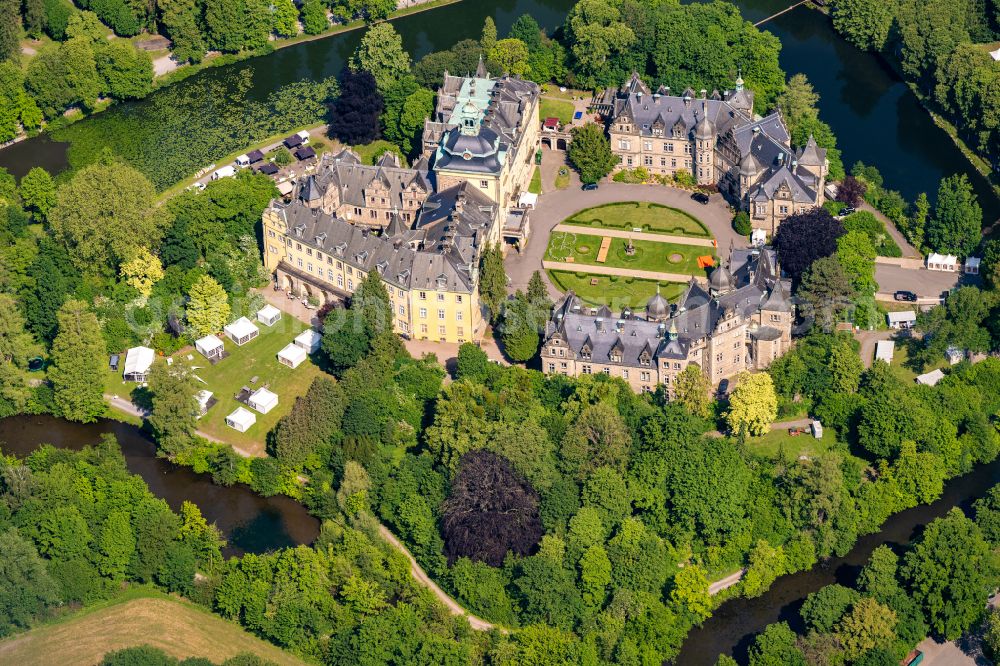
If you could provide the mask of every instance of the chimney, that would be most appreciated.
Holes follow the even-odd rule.
[[[707,99],[707,90],[705,89],[701,89],[700,92],[700,97],[703,99]]]
[[[643,95],[642,91],[638,91],[636,94],[637,100],[641,100],[643,96]]]

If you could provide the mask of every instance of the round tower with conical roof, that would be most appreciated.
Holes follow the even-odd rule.
[[[714,149],[716,130],[714,123],[710,120],[707,101],[703,101],[701,111],[695,126],[694,131],[697,166],[693,174],[699,184],[712,184],[716,182],[714,175]]]
[[[647,302],[646,307],[646,318],[650,321],[663,321],[669,318],[670,310],[669,302],[660,294],[658,285],[656,292]]]

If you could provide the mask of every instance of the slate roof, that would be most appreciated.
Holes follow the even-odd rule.
[[[401,168],[397,157],[382,156],[377,166],[363,165],[359,156],[348,148],[334,154],[324,154],[314,175],[299,180],[293,196],[304,201],[321,198],[330,187],[338,187],[341,203],[363,208],[367,206],[364,193],[377,180],[389,190],[390,205],[402,208],[404,191],[414,185],[426,192],[434,191],[431,174],[425,169]]]
[[[463,183],[428,198],[413,229],[406,230],[397,214],[390,225],[391,230],[381,235],[295,200],[290,203],[272,202],[271,207],[286,223],[289,236],[323,253],[341,260],[359,270],[366,272],[377,269],[385,282],[404,289],[441,289],[471,293],[475,286],[480,252],[485,245],[491,225],[496,223],[497,207],[476,189]]]

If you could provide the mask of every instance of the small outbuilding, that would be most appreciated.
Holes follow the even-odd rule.
[[[232,177],[236,175],[236,170],[231,164],[214,171],[211,177],[211,180],[218,180],[223,178]]]
[[[766,243],[767,237],[766,233],[763,229],[757,228],[751,232],[750,238],[751,240],[751,245],[754,247],[763,247]]]
[[[964,266],[964,273],[970,275],[978,275],[980,272],[981,258],[977,257],[967,257]]]
[[[291,149],[296,148],[303,144],[302,137],[298,134],[294,134],[284,139],[283,144],[286,148]]]
[[[279,320],[281,319],[281,310],[270,304],[268,304],[257,312],[257,321],[267,326],[271,326]]]
[[[538,198],[538,194],[526,191],[521,193],[519,198],[518,205],[519,207],[527,209],[534,209],[537,203]]]
[[[213,392],[206,390],[199,390],[195,397],[198,407],[199,413],[197,418],[200,418],[205,415],[210,408],[218,401],[213,398]]]
[[[149,372],[155,358],[155,353],[153,349],[141,346],[129,349],[126,353],[125,368],[124,366],[123,377],[125,381],[134,382],[147,382]]]
[[[111,354],[109,360],[109,370],[117,372],[119,367],[120,361],[120,354]]]
[[[257,337],[259,333],[258,327],[245,317],[243,317],[224,327],[224,331],[226,335],[238,345],[243,345]]]
[[[260,388],[249,396],[247,403],[249,407],[263,414],[265,414],[272,410],[278,403],[278,395],[265,388]]]
[[[300,161],[305,160],[316,157],[316,154],[315,150],[312,147],[307,146],[301,147],[294,152],[294,156]]]
[[[279,168],[274,163],[270,162],[266,162],[257,168],[258,173],[266,175],[273,175],[279,173]]]
[[[991,58],[995,61],[1000,61],[1000,48],[998,48],[994,51],[991,51],[990,54]]]
[[[298,367],[301,363],[305,361],[308,355],[305,349],[293,343],[290,343],[277,353],[277,358],[278,362],[293,369]]]
[[[301,333],[294,339],[294,344],[304,349],[309,353],[314,353],[319,349],[322,339],[322,335],[310,327]]]
[[[949,346],[945,352],[945,356],[950,365],[954,365],[965,359],[966,355],[965,351],[955,346]]]
[[[241,155],[237,156],[235,160],[235,164],[240,167],[248,167],[251,163],[249,157],[245,153]]]
[[[919,384],[930,386],[934,386],[944,378],[945,374],[941,369],[934,369],[936,370],[917,376],[915,381]]]
[[[887,323],[890,328],[898,330],[912,328],[916,322],[916,313],[910,309],[905,311],[891,312],[887,312]]]
[[[195,343],[196,350],[209,360],[221,360],[224,355],[224,342],[215,335],[209,335],[199,339]]]
[[[250,164],[255,164],[264,160],[264,153],[260,150],[253,150],[247,153],[247,157]]]
[[[822,439],[823,435],[823,426],[819,420],[812,420],[810,424],[811,431],[814,438],[818,439]]]
[[[891,364],[894,356],[894,349],[895,343],[891,340],[881,340],[876,343],[875,357],[874,361],[883,361],[888,364]]]
[[[926,262],[926,266],[928,270],[944,271],[949,272],[956,272],[958,269],[958,259],[955,255],[951,255],[935,253],[932,253],[927,256]]]
[[[256,416],[250,411],[242,407],[239,407],[226,417],[226,425],[240,432],[245,432],[256,423]]]

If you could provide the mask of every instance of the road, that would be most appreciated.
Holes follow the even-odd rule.
[[[510,277],[509,291],[525,290],[533,272],[541,269],[550,234],[555,227],[571,215],[585,208],[622,201],[640,201],[656,203],[680,209],[692,215],[705,224],[718,242],[717,254],[724,257],[728,254],[730,243],[739,248],[748,246],[747,239],[734,231],[731,224],[732,214],[721,195],[713,195],[708,205],[699,204],[690,199],[690,192],[660,185],[636,185],[603,181],[597,190],[583,191],[573,184],[566,189],[549,192],[540,196],[535,209],[531,214],[532,238],[522,254],[510,253],[506,261],[507,272]],[[545,279],[551,295],[554,299],[563,295]]]
[[[469,613],[456,601],[441,589],[426,573],[408,550],[385,525],[379,524],[379,531],[382,537],[392,546],[406,557],[410,563],[411,574],[418,583],[431,591],[440,602],[444,604],[453,615],[466,617],[473,629],[481,631],[489,631],[497,627],[491,623]],[[507,631],[500,629],[504,634]]]
[[[741,569],[719,580],[712,582],[709,586],[708,591],[710,595],[714,595],[738,583],[742,578],[745,572],[745,569]]]
[[[939,271],[931,271],[924,268],[913,269],[883,264],[876,264],[875,271],[875,279],[879,286],[879,294],[890,297],[895,291],[902,290],[913,291],[920,298],[938,298],[942,293],[960,285],[971,284],[981,284],[977,276],[968,276],[958,273]]]

